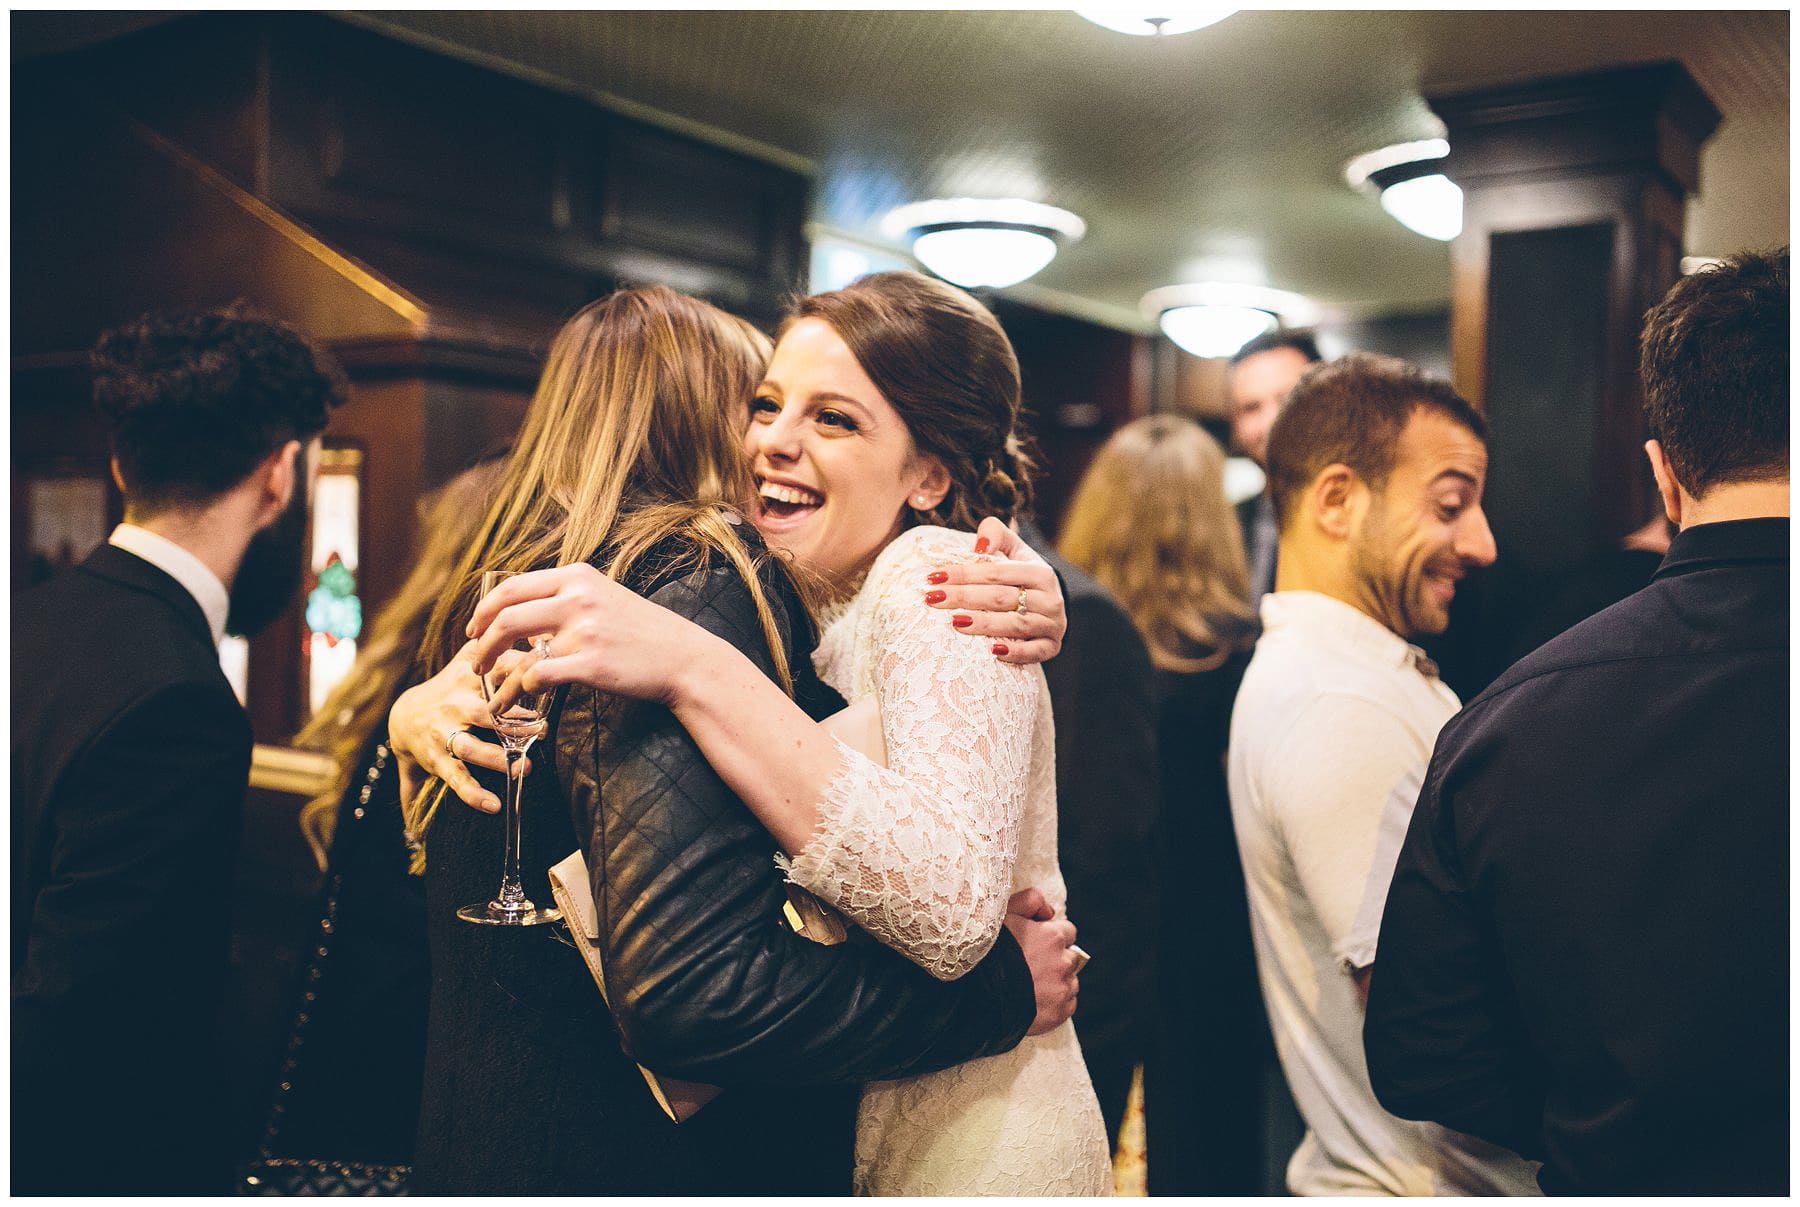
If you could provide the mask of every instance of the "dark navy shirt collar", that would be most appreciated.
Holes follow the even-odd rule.
[[[1723,562],[1764,561],[1787,561],[1789,557],[1789,519],[1785,517],[1770,517],[1700,524],[1683,529],[1673,538],[1668,552],[1655,577],[1660,578]]]

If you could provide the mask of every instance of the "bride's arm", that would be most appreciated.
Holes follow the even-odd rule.
[[[970,559],[968,537],[934,532],[900,537],[903,544],[863,589],[873,618],[857,637],[871,648],[886,767],[843,748],[840,769],[819,802],[819,828],[793,860],[791,878],[846,912],[879,938],[940,978],[958,977],[981,958],[999,931],[1012,885],[1020,822],[1024,812],[1041,679],[1019,668],[1002,665],[944,629],[940,618],[916,606],[909,585],[920,567]]]

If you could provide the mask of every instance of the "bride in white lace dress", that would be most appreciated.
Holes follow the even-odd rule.
[[[1053,726],[1046,683],[1039,667],[1009,664],[1004,640],[990,648],[955,631],[964,616],[933,609],[966,580],[960,568],[976,561],[975,516],[1008,513],[1025,497],[1025,471],[1013,431],[1019,408],[1018,364],[997,321],[965,293],[915,274],[890,272],[805,300],[789,318],[752,407],[746,445],[761,497],[754,519],[766,540],[824,576],[826,603],[815,668],[851,705],[823,724],[814,723],[732,647],[580,566],[522,575],[480,607],[473,626],[482,647],[503,648],[515,623],[554,635],[528,686],[574,682],[669,703],[714,767],[792,857],[789,877],[939,978],[952,979],[973,967],[998,938],[1012,893],[1034,886],[1060,914],[1066,893],[1057,862]],[[1107,1195],[1111,1182],[1108,1142],[1072,1025],[1066,1022],[1003,1053],[928,1075],[867,1085],[856,1124],[857,1192],[887,1195]],[[1033,592],[1014,589],[1024,612]]]
[[[916,527],[889,543],[850,605],[825,630],[814,662],[823,679],[851,701],[878,701],[887,767],[844,747],[842,768],[819,805],[819,829],[793,861],[790,876],[941,979],[955,978],[975,965],[996,939],[1011,892],[1035,885],[1060,914],[1067,895],[1057,862],[1053,728],[1042,669],[1005,666],[948,630],[941,615],[920,607],[918,586],[932,567],[972,560],[972,536],[938,527]],[[1102,1194],[1111,1183],[1103,1123],[1071,1023],[1026,1039],[1012,1051],[928,1075],[866,1086],[857,1123],[856,1176],[859,1193],[890,1195],[1020,1194]]]

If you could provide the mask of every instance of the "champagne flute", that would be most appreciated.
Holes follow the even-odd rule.
[[[520,798],[523,776],[518,766],[529,746],[547,730],[548,692],[518,693],[505,707],[491,714],[494,728],[504,749],[507,768],[506,798],[502,816],[504,834],[501,883],[496,895],[491,901],[464,906],[456,912],[461,920],[484,925],[527,926],[559,921],[562,913],[556,908],[540,909],[526,897],[520,877]],[[541,656],[548,639],[535,637],[515,641],[481,678],[484,697],[492,702],[512,671]],[[481,591],[484,597],[512,572],[488,570],[482,573]]]

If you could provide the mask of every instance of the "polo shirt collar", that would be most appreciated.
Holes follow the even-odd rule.
[[[1436,678],[1436,668],[1422,650],[1352,605],[1318,592],[1292,590],[1272,593],[1262,598],[1260,613],[1265,634],[1289,627],[1368,663],[1384,668],[1408,669]]]

